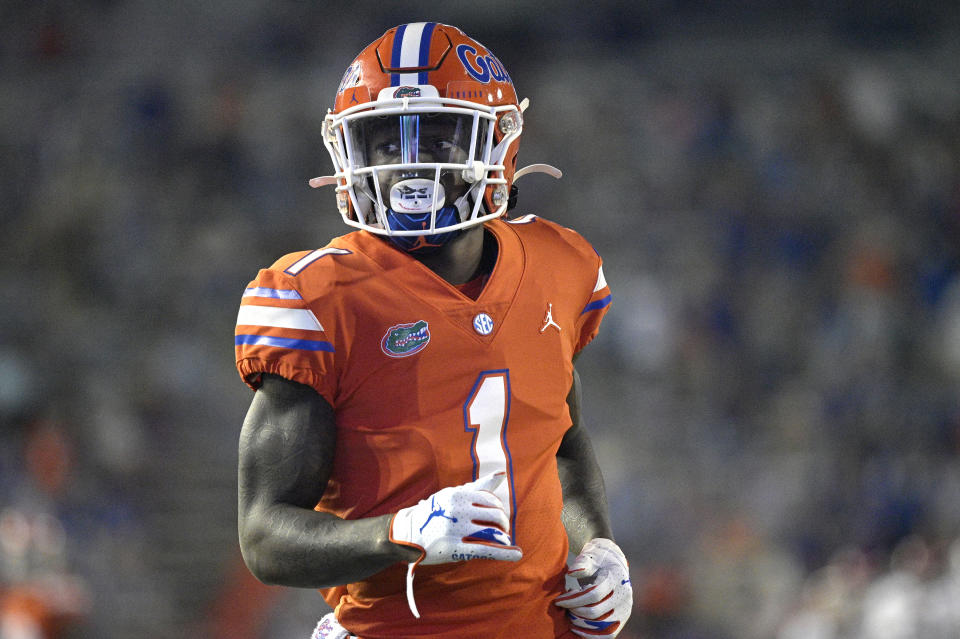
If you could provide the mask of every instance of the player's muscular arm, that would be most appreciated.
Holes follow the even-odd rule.
[[[273,375],[264,375],[262,386],[256,393],[243,423],[239,447],[239,539],[244,560],[253,574],[263,582],[287,586],[316,588],[349,583],[369,576],[398,561],[408,561],[418,556],[417,551],[391,543],[388,538],[390,515],[350,521],[312,510],[321,497],[331,471],[336,433],[333,410],[325,399],[309,387]]]
[[[582,427],[580,406],[581,388],[579,374],[574,369],[573,382],[567,398],[572,424],[566,433],[557,452],[557,458],[564,503],[562,517],[568,536],[571,549],[578,550],[589,540],[600,537],[613,540],[602,474],[586,430]]]

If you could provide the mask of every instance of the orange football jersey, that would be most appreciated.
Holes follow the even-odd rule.
[[[567,541],[561,521],[562,496],[556,461],[557,447],[571,423],[566,398],[572,382],[572,357],[594,337],[611,300],[600,257],[579,234],[541,218],[528,216],[511,221],[496,220],[485,225],[500,244],[496,266],[476,301],[388,242],[361,230],[335,239],[326,248],[288,255],[260,273],[244,292],[235,332],[237,367],[244,380],[256,389],[260,372],[274,373],[315,388],[336,410],[337,440],[332,474],[318,508],[348,519],[394,513],[448,486],[463,484],[491,471],[504,470],[508,478],[499,491],[511,517],[513,539],[524,555],[516,564],[483,559],[417,568],[413,590],[422,618],[415,619],[406,605],[404,564],[399,564],[359,582],[321,591],[345,628],[365,639],[412,636],[473,637],[515,636],[520,627],[524,637],[560,637],[570,630],[564,611],[550,602],[563,591]]]

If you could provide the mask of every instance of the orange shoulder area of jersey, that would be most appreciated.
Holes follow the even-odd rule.
[[[561,251],[565,249],[572,251],[574,258],[583,260],[584,266],[600,264],[600,257],[590,242],[577,231],[542,217],[528,215],[506,222],[522,239],[525,246],[541,246],[551,251]]]

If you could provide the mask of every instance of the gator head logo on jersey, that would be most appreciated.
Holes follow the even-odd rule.
[[[382,338],[381,348],[384,353],[391,357],[406,357],[414,354],[424,349],[430,341],[430,333],[427,321],[421,320],[413,323],[399,324],[391,327]]]

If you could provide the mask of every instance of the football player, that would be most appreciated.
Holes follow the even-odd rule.
[[[316,637],[616,637],[631,614],[632,594],[626,559],[613,540],[599,466],[580,418],[580,384],[573,359],[594,337],[611,300],[600,257],[578,233],[531,214],[507,219],[514,179],[534,170],[560,175],[549,165],[515,168],[527,101],[520,102],[505,67],[489,50],[454,27],[432,22],[396,26],[364,49],[346,70],[321,132],[336,172],[310,181],[313,187],[332,186],[343,222],[356,229],[321,248],[291,253],[260,272],[243,293],[235,335],[237,367],[244,381],[256,390],[241,431],[239,463],[239,539],[246,565],[264,583],[319,589],[334,611],[318,624]]]

